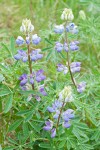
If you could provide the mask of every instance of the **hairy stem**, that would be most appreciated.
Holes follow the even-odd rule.
[[[72,73],[71,71],[70,64],[71,64],[70,61],[69,52],[68,50],[67,55],[68,67],[70,74],[71,79],[75,87],[77,87]],[[67,22],[66,21],[65,28],[65,41],[68,45],[68,41],[66,29]]]
[[[30,49],[29,45],[27,46],[28,50],[28,58],[29,66],[30,74],[32,74],[32,62],[30,58]],[[32,88],[34,91],[34,84],[32,84]]]

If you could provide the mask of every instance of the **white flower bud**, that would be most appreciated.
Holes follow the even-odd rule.
[[[20,31],[26,33],[26,32],[29,33],[33,31],[34,30],[34,26],[32,25],[30,20],[28,19],[24,19],[22,22],[22,26],[20,27]]]
[[[60,101],[71,102],[73,100],[72,95],[72,90],[70,86],[65,86],[63,90],[59,93],[59,99]]]
[[[74,17],[72,10],[70,9],[65,8],[61,16],[61,18],[62,20],[71,21],[75,18]]]

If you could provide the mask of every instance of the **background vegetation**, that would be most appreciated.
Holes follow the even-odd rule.
[[[70,150],[74,149],[81,150],[91,150],[89,149],[100,150],[100,50],[99,46],[100,42],[100,0],[9,0],[11,1],[4,0],[0,0],[0,142],[2,147],[6,150],[10,150],[17,149],[15,150],[31,149],[38,150],[49,149],[51,148],[56,150],[61,149]],[[63,86],[71,84],[69,75],[66,79],[63,75],[59,76],[58,73],[55,77],[56,71],[56,65],[59,59],[61,60],[62,58],[55,55],[53,47],[50,49],[46,47],[52,47],[49,42],[51,39],[55,40],[54,34],[52,28],[54,24],[61,24],[60,16],[62,11],[65,7],[71,8],[75,16],[74,22],[79,26],[79,33],[77,38],[80,42],[80,50],[76,56],[76,60],[82,61],[82,69],[79,80],[84,79],[87,83],[87,87],[85,93],[81,95],[76,94],[74,104],[70,104],[72,108],[76,109],[76,118],[73,122],[74,126],[70,130],[66,130],[63,136],[59,138],[55,138],[55,140],[51,140],[49,136],[43,131],[41,131],[45,120],[47,116],[46,108],[53,99],[52,98]],[[45,55],[44,61],[37,63],[37,68],[44,67],[46,74],[49,78],[47,82],[47,91],[49,91],[49,96],[43,99],[43,100],[40,104],[32,102],[27,102],[27,97],[29,93],[21,93],[19,86],[18,76],[27,70],[23,63],[16,63],[13,57],[16,52],[18,48],[15,44],[15,40],[19,33],[19,28],[21,25],[21,23],[24,18],[32,19],[31,20],[35,27],[35,33],[38,33],[43,39],[40,46],[42,49]],[[86,15],[86,19],[82,20],[79,16],[79,11],[83,9]],[[38,110],[43,111],[45,115],[43,119]],[[48,136],[49,143],[47,140],[46,136]],[[48,89],[50,87],[50,92]]]

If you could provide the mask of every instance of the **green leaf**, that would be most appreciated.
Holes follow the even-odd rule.
[[[65,142],[66,144],[66,140],[65,140],[61,142],[60,141],[58,148],[64,148]]]
[[[4,113],[6,113],[11,109],[12,105],[13,98],[13,94],[12,93],[6,102],[4,110]]]
[[[51,45],[53,45],[53,43],[46,38],[45,37],[45,41],[49,43]]]
[[[23,111],[19,111],[16,115],[22,115],[26,114],[30,112],[30,110],[21,110]]]
[[[33,112],[32,111],[30,112],[26,115],[25,122],[27,122],[32,119],[33,115]]]
[[[9,53],[13,58],[12,53],[8,47],[3,43],[1,43],[1,44],[8,53]]]
[[[2,150],[15,150],[17,148],[13,146],[9,147],[7,147]]]
[[[21,124],[22,120],[23,119],[20,119],[16,121],[12,124],[10,126],[8,130],[8,132],[10,132],[14,130]]]
[[[47,143],[41,143],[40,142],[39,147],[44,148],[51,148],[51,145]]]
[[[11,90],[6,86],[4,85],[0,85],[0,96],[4,96],[10,94],[11,94]]]
[[[39,133],[40,133],[41,128],[40,127],[37,123],[33,122],[29,122],[29,123],[34,130]]]

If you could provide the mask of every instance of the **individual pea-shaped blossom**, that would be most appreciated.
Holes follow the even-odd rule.
[[[43,54],[40,54],[41,50],[42,49],[35,49],[37,50],[32,50],[30,54],[30,58],[33,62],[34,61],[41,59],[43,56]]]
[[[18,36],[16,40],[16,44],[19,46],[23,45],[25,42],[25,40],[20,36]]]
[[[64,26],[62,25],[55,25],[54,28],[54,32],[60,34],[62,34],[64,31]]]
[[[36,45],[38,45],[40,43],[41,39],[38,35],[37,37],[37,34],[33,34],[35,35],[32,35],[32,43]]]
[[[47,92],[45,90],[44,85],[40,85],[39,87],[39,91],[43,96],[47,96]]]
[[[83,81],[81,82],[77,85],[77,90],[80,94],[81,93],[85,90],[86,86],[86,82]]]
[[[62,125],[64,126],[62,127],[69,128],[71,126],[70,121],[70,120],[74,118],[74,113],[73,115],[74,110],[70,109],[68,109],[62,113],[62,117],[64,121]]]
[[[79,72],[81,68],[81,62],[72,62],[70,65],[71,71],[72,73]]]
[[[59,72],[63,72],[65,74],[69,73],[68,72],[68,67],[63,65],[64,64],[58,64],[57,67],[58,67],[57,70]]]
[[[73,23],[69,23],[66,27],[66,31],[72,33],[73,34],[77,34],[78,32],[78,27]]]
[[[20,82],[20,86],[24,86],[28,81],[28,77],[27,74],[24,74],[19,77]]]
[[[74,41],[72,42],[71,42],[69,46],[70,48],[70,50],[74,51],[79,50],[79,45],[78,47],[79,42],[78,41]]]
[[[56,42],[55,49],[57,52],[61,52],[63,49],[63,44],[59,43],[61,42]]]
[[[41,69],[36,72],[36,77],[35,78],[37,82],[41,82],[42,80],[46,79],[46,76],[42,73],[44,73],[44,70]]]
[[[68,44],[65,42],[63,46],[64,51],[67,52],[69,51]]]
[[[23,60],[21,61],[26,62],[28,59],[28,57],[25,51],[23,50],[19,50],[17,51],[18,53],[13,57],[17,60]]]

